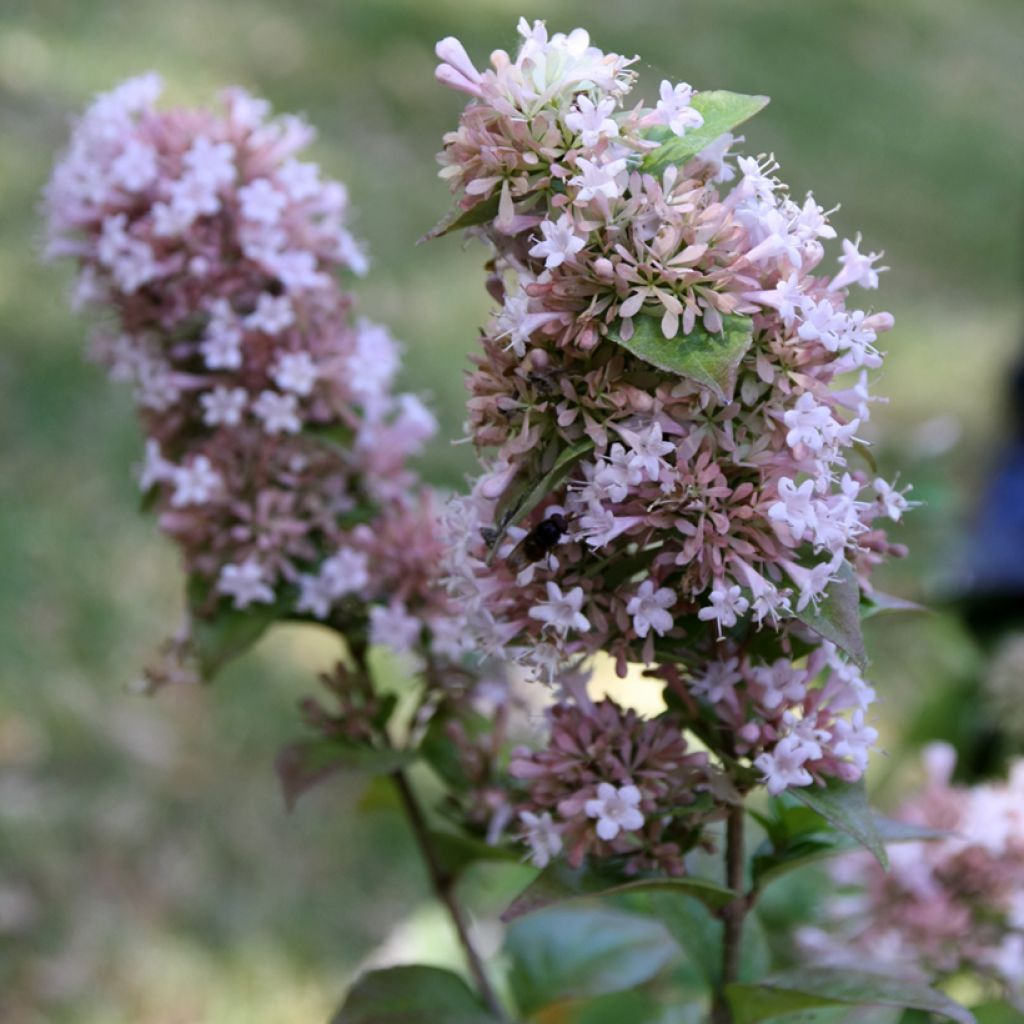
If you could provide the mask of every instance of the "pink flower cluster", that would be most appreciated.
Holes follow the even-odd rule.
[[[595,704],[558,703],[549,710],[550,742],[544,750],[515,750],[510,767],[511,775],[527,783],[528,796],[518,815],[533,863],[544,868],[555,856],[564,855],[572,867],[579,867],[585,856],[621,858],[627,873],[655,870],[674,875],[684,874],[683,855],[694,846],[704,825],[718,816],[711,799],[713,773],[706,753],[689,752],[676,719],[647,720],[607,699]]]
[[[893,869],[887,873],[869,855],[851,854],[834,864],[834,880],[852,893],[832,900],[827,926],[801,931],[802,946],[819,961],[839,965],[871,960],[907,974],[952,975],[965,970],[995,980],[1024,1005],[1024,761],[1014,764],[1007,781],[966,787],[950,783],[955,760],[953,749],[938,743],[926,750],[927,785],[900,810],[900,820],[947,834],[945,839],[893,845],[888,850]]]
[[[436,430],[432,415],[415,396],[391,391],[400,351],[384,327],[352,318],[353,299],[337,280],[340,271],[364,272],[366,259],[344,225],[348,202],[344,185],[321,178],[318,165],[298,159],[314,132],[297,117],[271,117],[268,104],[234,88],[223,93],[221,109],[157,109],[160,80],[153,73],[127,81],[96,100],[78,121],[46,191],[51,256],[72,256],[79,265],[75,302],[114,312],[113,328],[100,327],[94,348],[114,378],[131,382],[147,439],[140,486],[158,512],[161,528],[180,544],[199,615],[271,605],[281,617],[306,617],[346,628],[365,626],[372,640],[405,650],[425,641],[424,626],[431,627],[434,646],[446,650],[461,647],[433,582],[440,555],[435,503],[405,464]]]
[[[449,509],[449,584],[482,648],[519,661],[547,679],[599,649],[619,659],[671,666],[691,700],[714,713],[719,745],[755,762],[774,793],[832,776],[859,778],[877,733],[864,720],[873,694],[854,666],[806,625],[840,580],[868,591],[871,567],[896,550],[876,521],[898,520],[910,504],[903,493],[854,464],[858,428],[870,417],[869,373],[883,364],[875,342],[893,318],[848,304],[851,287],[877,288],[879,256],[846,239],[836,272],[822,270],[826,243],[837,235],[814,196],[793,200],[770,157],[731,157],[732,135],[723,133],[685,161],[653,170],[650,158],[704,125],[699,92],[664,81],[655,107],[629,106],[633,60],[593,48],[585,31],[549,35],[543,23],[520,23],[520,52],[492,54],[492,68],[480,72],[454,38],[438,43],[438,79],[471,96],[457,130],[445,135],[441,174],[460,198],[454,226],[466,226],[492,248],[488,289],[498,302],[469,380],[469,431],[476,446],[490,451],[471,495]],[[732,364],[709,370],[720,345]],[[708,350],[706,363],[687,355],[688,344]]]

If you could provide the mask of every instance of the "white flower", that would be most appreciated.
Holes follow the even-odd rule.
[[[712,661],[707,664],[702,675],[692,678],[688,684],[689,689],[698,697],[703,697],[713,704],[732,701],[736,685],[744,678],[739,670],[739,659],[734,657],[729,659]]]
[[[322,288],[330,281],[329,276],[318,269],[316,254],[304,249],[290,249],[263,254],[262,261],[267,269],[278,277],[286,290],[293,293]]]
[[[200,397],[200,403],[203,409],[203,422],[209,426],[225,425],[236,426],[240,423],[248,398],[247,390],[239,387],[233,388],[218,386]]]
[[[777,310],[784,324],[788,327],[792,325],[798,312],[806,300],[806,295],[797,271],[793,271],[788,277],[779,279],[774,289],[747,293],[745,298],[761,303]]]
[[[545,268],[554,269],[561,265],[566,259],[570,259],[586,245],[586,239],[577,234],[574,220],[570,213],[564,213],[556,223],[545,219],[539,226],[544,239],[536,244],[528,251],[530,255],[538,258],[545,257]]]
[[[281,390],[300,396],[308,396],[312,391],[319,376],[318,367],[307,351],[283,352],[278,358],[272,374],[273,380]]]
[[[173,475],[174,492],[171,497],[171,505],[177,508],[207,504],[217,495],[223,484],[221,476],[213,467],[208,457],[204,455],[198,455],[188,464],[175,469]]]
[[[233,182],[236,174],[234,145],[226,142],[214,143],[206,136],[198,136],[184,156],[183,162],[191,177],[207,189],[214,191]]]
[[[261,293],[257,301],[256,309],[244,321],[247,328],[261,331],[270,335],[275,335],[294,324],[295,320],[294,310],[290,300],[287,296],[275,296],[269,293]]]
[[[366,320],[357,322],[356,343],[353,351],[347,360],[346,373],[348,384],[353,393],[368,410],[373,410],[380,405],[400,364],[398,345],[385,327]]]
[[[560,318],[560,314],[552,312],[530,312],[530,298],[521,284],[517,292],[507,295],[502,308],[495,319],[496,337],[501,338],[508,337],[510,341],[506,348],[513,350],[519,359],[525,355],[526,347],[533,332],[546,323]]]
[[[659,122],[666,125],[678,136],[683,137],[687,130],[701,127],[704,123],[703,116],[690,106],[694,90],[686,83],[680,83],[674,86],[667,80],[663,80],[660,86],[660,98],[655,108]]]
[[[367,553],[350,548],[342,548],[323,562],[320,574],[331,596],[336,599],[361,590],[369,581],[369,563]]]
[[[146,441],[144,461],[139,470],[139,487],[144,492],[149,491],[156,483],[165,481],[173,478],[175,469],[172,463],[163,458],[160,447],[159,442],[151,438]]]
[[[770,795],[776,796],[792,786],[800,787],[810,785],[814,778],[804,766],[814,752],[796,733],[790,733],[782,738],[775,746],[771,752],[765,752],[757,756],[754,761],[755,766],[764,774],[764,780]]]
[[[812,452],[817,453],[821,451],[829,439],[835,436],[835,430],[838,426],[828,405],[824,404],[819,405],[812,393],[808,391],[802,394],[792,409],[786,411],[783,418],[788,431],[786,439],[788,445],[793,448],[803,445]]]
[[[698,155],[698,159],[709,165],[712,170],[712,180],[719,183],[726,183],[735,179],[736,171],[727,160],[728,151],[737,138],[727,131],[703,149]]]
[[[836,757],[848,760],[863,773],[867,769],[870,751],[877,741],[879,734],[877,730],[865,723],[864,711],[858,709],[853,712],[849,720],[841,718],[836,719],[832,726],[831,754]]]
[[[586,632],[592,627],[581,611],[584,599],[584,593],[582,587],[577,586],[563,596],[560,586],[549,580],[546,585],[548,601],[530,608],[529,617],[539,621],[564,637],[571,628],[581,632]]]
[[[566,115],[565,120],[566,126],[572,131],[580,135],[584,147],[595,147],[601,138],[611,138],[619,136],[619,126],[610,116],[617,106],[613,98],[602,99],[596,105],[586,94],[580,93],[576,99],[575,108]]]
[[[522,838],[531,849],[530,861],[538,868],[543,869],[561,852],[563,845],[562,839],[554,824],[550,811],[537,815],[529,811],[523,811],[518,815],[525,828]]]
[[[790,659],[780,658],[771,665],[756,666],[751,673],[753,680],[761,686],[763,691],[759,702],[766,711],[774,711],[783,705],[791,706],[803,700],[806,695],[805,674],[795,669]]]
[[[296,605],[296,610],[301,613],[308,612],[318,619],[326,619],[334,600],[328,581],[321,575],[302,574],[299,578],[300,593]]]
[[[668,588],[655,589],[653,580],[644,580],[635,595],[631,597],[627,605],[627,614],[632,616],[634,629],[639,638],[646,638],[652,628],[658,635],[663,635],[671,630],[674,621],[672,615],[666,610],[676,603],[676,593]]]
[[[806,341],[818,341],[827,350],[834,353],[842,346],[846,336],[848,325],[848,315],[841,309],[835,309],[830,301],[824,300],[818,302],[805,297],[801,309],[803,320],[797,332],[799,337]]]
[[[237,194],[243,218],[251,222],[270,225],[277,224],[282,212],[287,205],[287,197],[266,178],[260,178],[239,189]]]
[[[777,523],[782,523],[789,529],[794,541],[799,542],[816,528],[817,524],[815,505],[813,501],[815,481],[810,478],[797,487],[792,479],[784,477],[778,481],[779,501],[771,505],[768,511],[769,519]]]
[[[211,306],[211,314],[200,346],[200,350],[207,368],[212,370],[223,369],[239,369],[242,364],[241,346],[243,333],[234,312],[225,300],[218,300]]]
[[[424,443],[429,440],[436,434],[438,427],[436,417],[417,395],[404,393],[397,397],[398,412],[394,422],[394,429],[401,441],[401,448],[410,454],[420,451]]]
[[[276,175],[277,182],[283,187],[292,200],[299,202],[313,197],[320,191],[319,168],[317,164],[289,159],[277,170]]]
[[[879,274],[890,268],[884,267],[876,268],[872,265],[883,257],[885,253],[860,254],[861,236],[859,232],[855,240],[844,239],[842,243],[843,255],[838,258],[842,268],[839,273],[829,284],[830,290],[837,290],[855,284],[866,289],[877,289],[879,284]]]
[[[908,501],[905,496],[905,492],[899,492],[891,485],[879,477],[873,483],[873,488],[877,494],[887,516],[892,520],[898,522],[901,518],[902,514],[915,504]],[[909,486],[906,490],[910,490]]]
[[[374,645],[385,646],[398,653],[403,653],[411,650],[420,637],[421,623],[409,614],[401,601],[394,601],[388,606],[374,606],[370,612],[370,643]]]
[[[617,159],[602,165],[582,157],[576,162],[582,173],[570,179],[569,184],[579,189],[575,201],[584,205],[599,196],[609,199],[615,199],[622,195],[626,181],[626,159]]]
[[[798,613],[802,611],[810,604],[816,604],[818,598],[823,594],[844,559],[841,550],[828,562],[819,563],[809,569],[790,561],[781,562],[788,574],[801,590],[796,607]]]
[[[604,507],[594,499],[588,506],[588,511],[579,518],[575,535],[585,537],[587,545],[595,549],[600,549],[634,526],[645,521],[643,516],[616,516],[612,510]]]
[[[297,413],[297,397],[293,394],[283,394],[270,390],[263,390],[251,408],[254,413],[263,423],[264,430],[269,434],[296,433],[301,429],[301,422]]]
[[[664,439],[661,424],[655,421],[644,430],[632,431],[622,427],[617,428],[618,432],[630,446],[627,460],[630,472],[641,480],[645,479],[656,482],[660,479],[663,471],[671,469],[662,458],[675,450],[675,443]]]
[[[274,599],[274,592],[267,582],[264,568],[255,558],[251,557],[239,564],[225,563],[220,572],[217,584],[217,591],[233,598],[233,604],[236,609],[242,609],[253,603],[272,603]]]
[[[742,594],[741,588],[737,585],[730,586],[727,581],[719,581],[709,595],[709,605],[698,611],[698,618],[703,621],[716,621],[720,636],[723,629],[735,626],[739,617],[748,610],[749,602]]]
[[[153,147],[137,139],[132,138],[127,141],[121,153],[111,165],[111,177],[114,182],[129,192],[140,192],[154,182],[158,174],[157,155]]]
[[[635,785],[625,785],[618,788],[609,783],[600,783],[597,788],[597,798],[586,801],[585,812],[588,817],[597,819],[596,832],[601,840],[610,841],[616,838],[621,831],[635,831],[643,827],[645,819],[639,808],[642,798],[640,790]]]
[[[607,457],[598,465],[594,478],[595,491],[616,503],[624,501],[632,488],[642,480],[641,469],[634,467],[632,457],[620,443],[612,445]]]
[[[785,259],[793,267],[798,269],[802,266],[803,260],[801,241],[798,235],[792,232],[792,224],[782,211],[774,207],[764,206],[748,212],[754,216],[745,218],[754,237],[761,239],[757,243],[747,254],[747,259],[754,263],[762,264],[772,260]]]

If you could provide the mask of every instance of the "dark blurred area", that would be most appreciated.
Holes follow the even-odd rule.
[[[433,82],[433,42],[454,33],[481,65],[494,47],[514,48],[517,17],[545,17],[553,29],[587,26],[597,46],[641,55],[642,93],[653,97],[661,78],[772,96],[772,105],[745,129],[748,151],[773,151],[797,195],[812,187],[844,236],[860,231],[893,269],[864,300],[897,314],[876,405],[866,431],[883,474],[911,484],[920,506],[893,533],[912,553],[888,572],[882,589],[934,606],[930,614],[881,617],[867,624],[886,758],[877,758],[872,781],[882,804],[891,801],[922,740],[942,735],[959,743],[966,773],[989,771],[1023,744],[1024,649],[1019,641],[1024,503],[1024,385],[1019,367],[1021,329],[1024,6],[1019,0],[854,0],[838,5],[792,0],[633,0],[628,3],[372,0],[4,0],[0,7],[0,307],[0,680],[0,1020],[7,1024],[284,1024],[324,1020],[359,962],[384,941],[385,955],[454,963],[457,955],[387,801],[353,783],[324,787],[287,816],[272,774],[273,756],[299,726],[293,707],[334,652],[315,631],[280,630],[209,689],[138,698],[129,686],[149,652],[176,626],[182,601],[174,554],[141,515],[130,468],[142,454],[128,399],[83,359],[88,326],[68,311],[69,268],[39,266],[37,197],[73,112],[124,77],[153,67],[165,77],[172,100],[206,103],[224,84],[241,83],[283,110],[304,111],[321,132],[316,152],[327,174],[346,181],[375,266],[359,291],[363,311],[390,324],[406,345],[405,384],[432,397],[444,433],[423,465],[432,482],[457,488],[473,463],[467,447],[451,447],[462,422],[462,371],[487,307],[478,251],[447,238],[424,250],[413,243],[450,205],[433,160],[443,132],[454,125],[462,100]],[[469,889],[470,900],[494,900],[492,879]],[[376,809],[355,819],[357,801]]]

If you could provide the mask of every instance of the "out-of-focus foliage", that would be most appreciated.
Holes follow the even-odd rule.
[[[432,82],[434,40],[454,32],[480,60],[497,44],[511,45],[515,16],[545,17],[560,30],[584,23],[599,45],[644,53],[652,72],[703,87],[772,95],[772,116],[747,125],[748,150],[774,150],[796,193],[820,181],[846,204],[834,220],[863,228],[868,247],[888,250],[880,300],[898,316],[882,391],[894,406],[876,406],[881,467],[900,465],[925,506],[912,514],[903,535],[914,555],[891,573],[883,589],[928,601],[951,575],[963,520],[999,435],[1002,380],[1020,334],[1024,8],[1017,0],[865,0],[819,5],[800,0],[634,0],[630,4],[512,0],[299,0],[287,5],[266,0],[5,0],[0,11],[0,285],[0,681],[0,1018],[16,1023],[306,1022],[326,1019],[358,962],[387,935],[386,958],[428,954],[438,963],[458,963],[440,918],[413,908],[427,893],[397,817],[385,805],[351,826],[358,790],[342,782],[324,787],[286,817],[273,777],[273,754],[295,731],[291,706],[331,655],[319,633],[284,631],[203,693],[168,693],[151,702],[125,693],[125,685],[180,612],[179,575],[172,554],[142,517],[128,467],[141,453],[128,401],[82,360],[85,328],[66,308],[67,270],[38,267],[36,197],[70,116],[98,89],[151,66],[164,74],[175,96],[198,102],[229,81],[247,85],[283,110],[304,109],[321,131],[318,156],[332,174],[347,180],[376,269],[361,293],[363,308],[408,342],[407,387],[432,392],[444,428],[425,468],[432,480],[457,487],[470,462],[466,450],[447,446],[462,420],[461,369],[486,303],[475,286],[479,256],[452,239],[414,248],[449,200],[434,173],[433,154],[461,101]],[[882,798],[901,773],[903,731],[929,703],[941,728],[968,702],[980,655],[952,615],[886,617],[868,625],[874,678],[885,696],[884,740],[892,755],[873,781]],[[498,907],[523,883],[490,868],[464,882],[470,903]],[[772,932],[805,893],[793,876],[761,908]]]

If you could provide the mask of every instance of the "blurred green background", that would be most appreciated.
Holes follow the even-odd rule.
[[[413,243],[450,205],[432,159],[462,103],[432,81],[434,40],[457,34],[480,64],[495,46],[513,47],[516,17],[545,17],[554,30],[584,24],[602,48],[642,54],[642,90],[652,96],[661,77],[773,96],[772,106],[746,129],[748,150],[774,151],[796,194],[812,187],[844,234],[862,230],[869,249],[885,248],[891,267],[876,301],[898,315],[879,391],[892,397],[871,422],[883,469],[899,470],[925,504],[898,535],[912,545],[911,558],[888,574],[889,589],[928,600],[950,579],[966,515],[1000,436],[1004,377],[1020,345],[1024,176],[1024,5],[1018,0],[632,0],[628,3],[415,0],[1,0],[0,15],[0,691],[0,1021],[157,1024],[322,1022],[360,961],[382,940],[398,956],[429,935],[433,960],[448,956],[400,822],[385,810],[351,826],[358,788],[325,787],[287,816],[271,772],[274,753],[298,728],[293,706],[330,654],[316,634],[283,629],[206,691],[132,697],[127,688],[150,651],[176,624],[181,599],[174,554],[141,516],[129,466],[140,456],[129,400],[83,359],[86,325],[67,310],[68,269],[39,266],[37,197],[72,113],[123,77],[152,67],[164,74],[174,98],[200,102],[234,81],[270,98],[279,110],[304,111],[321,132],[315,152],[329,174],[347,181],[375,269],[360,289],[362,312],[387,322],[407,344],[406,386],[432,395],[444,428],[424,467],[430,480],[456,488],[471,464],[468,449],[448,444],[461,431],[461,371],[486,308],[477,252],[450,238],[419,249]],[[953,616],[941,613],[871,627],[889,757],[875,779],[883,791],[906,746],[901,737],[935,695],[975,673],[979,654]]]

